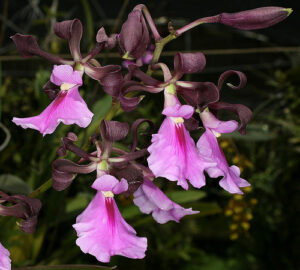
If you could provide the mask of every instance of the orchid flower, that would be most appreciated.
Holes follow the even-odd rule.
[[[99,80],[103,87],[103,90],[109,94],[113,94],[109,88],[111,88],[114,82],[118,84],[121,79],[122,81],[121,67],[117,65],[113,65],[101,66],[100,63],[93,58],[104,48],[110,49],[116,46],[117,42],[117,35],[115,34],[108,37],[103,27],[99,29],[96,38],[96,44],[92,50],[83,58],[80,51],[80,44],[83,31],[82,22],[78,19],[74,19],[55,23],[53,29],[56,35],[61,38],[68,41],[71,54],[73,59],[71,60],[63,59],[57,56],[44,51],[40,48],[36,40],[33,36],[29,35],[16,34],[11,37],[21,55],[26,58],[34,56],[39,56],[55,64],[64,65],[70,65],[82,74],[84,73],[93,79]],[[109,74],[109,79],[105,78]],[[113,82],[107,83],[113,79]],[[56,96],[52,96],[49,98],[53,98]]]
[[[218,143],[217,138],[219,136],[223,133],[230,133],[238,129],[238,124],[235,120],[225,121],[221,121],[216,118],[212,113],[206,110],[200,114],[205,130],[204,134],[200,138],[197,143],[197,147],[200,155],[209,159],[213,162],[216,162],[217,166],[208,168],[206,170],[210,177],[216,178],[217,177],[223,176],[219,183],[222,188],[231,193],[243,194],[243,192],[238,188],[243,187],[251,186],[248,182],[240,177],[240,169],[234,165],[230,167],[227,162],[224,154]]]
[[[87,127],[91,122],[93,115],[80,95],[78,89],[82,84],[82,79],[79,71],[73,71],[72,67],[68,65],[58,65],[60,66],[55,66],[51,75],[50,81],[60,89],[59,93],[48,107],[38,116],[25,118],[13,118],[14,123],[23,127],[24,128],[31,128],[37,130],[44,135],[53,133],[61,121],[62,122],[67,125],[76,124],[81,127]]]
[[[162,114],[167,115],[157,134],[152,135],[152,143],[148,149],[150,155],[147,160],[149,167],[156,177],[164,177],[172,181],[178,181],[178,185],[185,189],[188,189],[188,184],[186,180],[188,179],[193,186],[197,188],[200,188],[205,185],[205,177],[203,173],[204,169],[214,165],[199,156],[193,140],[184,125],[184,119],[189,119],[194,112],[193,106],[185,105],[181,105],[174,92],[174,88],[167,87],[165,91],[165,107]]]
[[[109,262],[112,255],[119,255],[135,259],[139,259],[144,258],[147,245],[147,239],[143,237],[137,237],[134,229],[129,225],[126,222],[121,215],[115,202],[114,197],[115,194],[120,194],[128,189],[127,181],[123,179],[119,182],[116,178],[110,175],[105,174],[96,179],[92,186],[98,192],[85,210],[77,217],[76,222],[73,226],[77,233],[78,238],[76,243],[84,253],[88,253],[94,256],[101,262]]]

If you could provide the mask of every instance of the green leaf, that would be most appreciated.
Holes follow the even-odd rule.
[[[88,193],[79,193],[76,197],[69,200],[66,206],[66,213],[72,213],[70,212],[81,210],[85,208],[88,204],[92,198],[92,195]]]
[[[142,214],[138,207],[134,205],[129,205],[131,206],[128,206],[122,210],[122,214],[123,218],[127,219],[132,218],[134,217]]]
[[[0,189],[6,192],[14,194],[22,194],[26,195],[32,192],[32,188],[31,187],[27,185],[28,184],[18,177],[14,175],[8,174],[3,174],[1,175],[0,176]]]
[[[206,193],[202,191],[189,190],[185,191],[177,191],[167,192],[166,195],[172,200],[177,203],[187,203],[196,201],[205,197],[206,195]]]
[[[114,269],[117,267],[115,266],[111,267],[92,265],[79,265],[81,264],[75,265],[71,265],[71,264],[69,265],[59,265],[45,266],[41,266],[23,267],[13,268],[13,270],[67,270],[65,269],[74,270],[85,270],[102,269]]]

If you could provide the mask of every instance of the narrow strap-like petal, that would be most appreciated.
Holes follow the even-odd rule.
[[[154,123],[150,120],[141,118],[136,120],[135,120],[133,124],[132,125],[131,130],[133,137],[132,142],[133,140],[131,151],[135,151],[136,149],[137,144],[138,140],[138,136],[137,131],[138,133],[138,127],[142,124],[146,122],[149,124],[151,131],[154,127]]]
[[[67,60],[66,60],[59,57],[46,52],[40,49],[40,48],[35,38],[31,35],[29,35],[15,34],[15,35],[11,37],[17,48],[22,57],[28,58],[34,56],[39,56],[55,64],[69,64],[71,65],[75,62]]]
[[[56,159],[52,164],[52,168],[53,188],[56,190],[60,191],[65,189],[71,184],[77,173],[86,174],[87,174],[95,170],[97,165],[96,163],[91,163],[87,165],[79,165],[69,160],[63,159]]]
[[[92,66],[91,64],[87,63],[86,62],[84,66],[85,68],[85,73],[90,77],[95,80],[100,80],[105,76],[110,73],[119,72],[119,70],[122,68],[118,65],[110,65],[98,67]]]

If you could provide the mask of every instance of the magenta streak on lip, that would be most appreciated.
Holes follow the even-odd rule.
[[[115,225],[115,218],[114,207],[114,203],[113,198],[109,197],[105,197],[105,204],[108,216],[108,222],[110,226],[108,226],[112,229],[112,233],[113,233]]]
[[[66,97],[67,93],[69,90],[67,91],[61,91],[58,96],[57,96],[53,102],[53,105],[47,117],[45,123],[44,121],[44,126],[42,132],[44,132],[46,127],[47,127],[47,124],[50,116],[57,108],[64,99]]]
[[[187,164],[186,151],[186,143],[184,131],[184,127],[182,123],[178,123],[180,124],[175,124],[176,135],[179,143],[180,148],[182,153],[178,153],[180,156],[180,154],[184,155],[184,159],[185,169]]]

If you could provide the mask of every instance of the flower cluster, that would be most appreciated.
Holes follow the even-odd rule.
[[[113,97],[113,106],[119,106],[125,113],[134,110],[143,98],[139,92],[157,93],[164,92],[164,108],[160,108],[165,117],[157,133],[153,134],[148,146],[144,148],[138,148],[138,127],[143,123],[148,123],[153,130],[153,123],[146,119],[137,119],[132,123],[131,130],[133,140],[131,147],[126,150],[118,148],[119,142],[125,139],[130,130],[129,124],[103,119],[100,124],[100,134],[90,137],[95,149],[90,153],[74,144],[78,139],[74,133],[67,134],[57,152],[60,157],[53,162],[52,167],[53,188],[59,191],[67,188],[78,174],[87,174],[95,172],[95,180],[91,187],[97,191],[95,196],[87,207],[77,218],[73,226],[78,236],[76,243],[84,253],[89,253],[102,262],[109,262],[112,255],[120,255],[132,258],[144,258],[147,247],[147,238],[136,236],[136,231],[124,220],[116,204],[115,196],[123,193],[126,196],[133,195],[133,201],[143,213],[152,215],[157,222],[162,224],[172,220],[178,222],[186,215],[198,214],[192,208],[186,209],[170,200],[154,183],[155,178],[162,177],[175,182],[185,190],[189,189],[189,184],[199,189],[206,185],[205,171],[211,178],[220,178],[219,185],[230,193],[243,194],[241,188],[251,185],[240,176],[240,170],[237,166],[228,164],[217,138],[224,133],[231,133],[237,130],[244,135],[246,126],[252,115],[251,110],[242,104],[231,104],[220,101],[220,92],[229,75],[239,76],[239,85],[226,84],[231,88],[240,90],[246,83],[246,77],[242,72],[231,70],[222,73],[217,83],[184,81],[184,75],[201,72],[205,68],[206,58],[201,52],[193,53],[183,53],[179,52],[174,55],[174,69],[172,73],[166,64],[158,61],[160,54],[165,44],[181,35],[188,30],[202,23],[219,23],[241,29],[256,29],[268,27],[281,21],[289,15],[292,10],[278,7],[267,7],[230,14],[226,13],[199,19],[179,29],[170,29],[170,35],[164,38],[161,37],[147,8],[143,5],[138,5],[129,14],[119,33],[113,33],[108,37],[103,27],[98,30],[95,47],[83,58],[79,47],[83,31],[81,22],[77,19],[54,23],[54,33],[69,43],[72,60],[63,59],[42,50],[33,36],[17,34],[11,37],[22,57],[40,56],[55,64],[50,79],[42,89],[53,102],[38,116],[23,118],[13,118],[13,122],[21,127],[35,129],[44,135],[53,133],[61,121],[65,125],[75,124],[85,129],[91,122],[93,115],[79,93],[79,88],[83,83],[84,74],[99,82],[105,92]],[[16,205],[10,207],[0,206],[0,215],[11,215],[24,219],[21,228],[26,232],[33,232],[41,205],[37,199],[23,197],[19,195],[9,196],[1,192],[1,203],[7,201]],[[110,50],[118,47],[125,69],[118,65],[109,65],[103,66],[94,58],[104,49]],[[0,243],[0,269],[10,269],[9,253]],[[223,121],[218,118],[218,110],[227,110],[237,115],[240,123],[235,120]],[[201,127],[204,131],[196,143],[191,136],[190,132]],[[153,70],[161,69],[165,79],[161,82],[152,76]],[[63,158],[69,150],[81,159],[76,162]],[[141,68],[149,63],[147,74]]]

